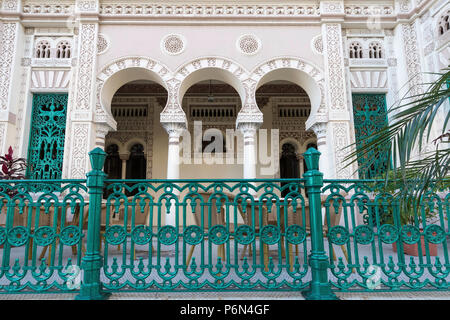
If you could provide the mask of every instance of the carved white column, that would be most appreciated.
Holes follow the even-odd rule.
[[[243,179],[256,179],[256,135],[257,131],[263,122],[263,113],[260,111],[256,102],[256,82],[252,79],[248,79],[242,82],[245,92],[245,98],[243,102],[243,106],[237,116],[236,123],[237,130],[240,130],[243,135]]]
[[[71,119],[70,128],[70,144],[66,149],[70,154],[68,167],[69,166],[68,178],[85,178],[85,174],[90,170],[90,165],[88,153],[96,146],[104,147],[104,136],[102,141],[101,137],[105,134],[104,125],[96,125],[93,121],[93,117],[95,109],[97,50],[98,24],[98,15],[99,5],[98,0],[77,0],[75,7],[77,15],[76,25],[78,28],[78,59],[76,71],[76,81],[75,85],[74,96],[69,102],[70,115],[67,116]]]
[[[324,161],[328,159],[327,165],[323,163],[324,169],[329,178],[351,178],[352,174],[351,167],[344,168],[345,166],[344,159],[350,149],[342,150],[354,141],[351,129],[351,120],[347,94],[347,86],[345,75],[344,54],[341,22],[344,15],[344,5],[343,1],[321,1],[321,9],[322,17],[326,19],[322,25],[322,33],[324,49],[324,63],[326,72],[327,86],[326,100],[328,108],[327,145],[333,147],[329,149],[321,148],[325,153]]]
[[[419,19],[412,22],[399,24],[396,29],[397,49],[399,61],[397,70],[399,75],[399,84],[400,92],[399,96],[401,106],[412,101],[405,98],[422,94],[426,87],[422,84],[428,82],[423,75],[424,68],[423,63],[422,49],[424,45],[418,35],[420,27]],[[432,141],[437,135],[432,129],[430,137],[430,141],[427,142],[427,134],[423,134],[422,149],[419,153],[419,145],[417,142],[412,154],[412,159],[422,158],[426,152],[432,151],[436,147]]]
[[[121,174],[121,179],[126,179],[127,161],[129,160],[130,152],[125,152],[127,153],[121,153],[119,156],[122,161]]]
[[[179,179],[179,171],[180,157],[179,153],[180,149],[180,137],[182,132],[185,127],[183,123],[173,122],[175,123],[164,123],[162,124],[164,128],[167,132],[169,136],[168,139],[168,149],[167,172],[167,179]]]
[[[243,179],[256,179],[256,145],[257,141],[256,136],[257,131],[261,124],[257,122],[248,122],[242,123],[237,128],[242,132],[243,136]]]
[[[180,122],[174,122],[170,123],[162,123],[163,127],[167,132],[169,136],[168,139],[168,147],[167,170],[167,179],[179,179],[180,175],[180,137],[182,132],[185,128],[185,124]],[[170,213],[165,215],[165,224],[167,225],[176,226],[176,208],[173,202],[170,208]],[[174,189],[173,193],[176,195],[179,193]]]
[[[334,174],[329,165],[330,159],[329,160],[330,154],[328,149],[327,140],[327,123],[317,122],[319,123],[314,124],[311,129],[313,130],[317,138],[317,146],[318,150],[321,154],[319,161],[319,169],[323,174],[325,179],[329,179],[333,177]]]
[[[21,0],[11,0],[9,1],[3,1],[1,5],[1,9],[3,13],[0,26],[0,153],[4,154],[9,146],[14,146],[16,130],[15,131],[17,108],[20,97],[14,89],[19,87],[20,83],[20,60],[23,56],[23,52],[18,51],[21,47],[19,44],[23,37],[24,31],[20,22]]]

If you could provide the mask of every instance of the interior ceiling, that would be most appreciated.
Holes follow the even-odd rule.
[[[185,94],[185,97],[194,96],[208,96],[210,93],[215,96],[238,96],[238,94],[233,87],[221,81],[215,80],[206,80],[197,83],[190,87]],[[167,91],[160,85],[155,82],[146,80],[136,80],[128,83],[122,86],[116,93],[118,95],[133,95],[156,96],[167,96]],[[261,86],[257,91],[257,96],[305,96],[306,92],[299,86],[288,81],[280,80],[276,80]]]

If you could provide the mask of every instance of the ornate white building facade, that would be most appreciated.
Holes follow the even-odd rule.
[[[298,155],[314,144],[321,153],[320,168],[327,178],[351,178],[357,168],[345,167],[343,148],[354,142],[359,132],[355,130],[356,100],[365,96],[377,96],[387,108],[408,92],[417,93],[420,88],[417,84],[433,79],[425,72],[437,72],[450,64],[449,4],[448,0],[243,1],[196,1],[102,0],[76,1],[2,0],[0,16],[0,150],[3,154],[11,145],[17,154],[28,159],[31,164],[29,174],[38,178],[83,178],[90,169],[88,152],[99,145],[111,156],[108,166],[119,172],[118,178],[243,178],[280,177],[279,170],[265,175],[264,169],[269,164],[254,160],[258,153],[259,129],[279,129],[279,136],[268,145],[279,143],[280,149]],[[192,133],[195,120],[201,120],[203,129],[214,128],[224,132],[228,129],[236,129],[244,135],[242,148],[232,149],[243,158],[242,163],[180,163],[181,129],[186,128]],[[448,105],[435,121],[443,121]],[[299,173],[305,170],[302,161],[298,161]],[[234,147],[227,140],[224,148]]]

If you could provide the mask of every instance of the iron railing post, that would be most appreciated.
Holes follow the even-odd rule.
[[[310,226],[311,234],[311,252],[309,256],[309,265],[311,269],[312,279],[310,283],[310,288],[302,293],[305,298],[309,300],[333,300],[337,299],[336,295],[332,292],[330,284],[328,280],[328,257],[324,249],[323,231],[321,205],[321,189],[323,186],[323,175],[318,169],[320,152],[313,148],[309,148],[304,154],[307,170],[304,174],[306,190],[309,201]]]
[[[106,153],[100,148],[96,148],[89,153],[92,169],[87,175],[87,184],[89,195],[89,204],[88,225],[87,238],[86,253],[82,259],[81,268],[84,272],[81,287],[80,294],[75,297],[76,300],[99,300],[108,298],[109,294],[102,292],[102,284],[100,280],[100,271],[104,260],[100,254],[100,243],[101,209],[102,196],[104,184],[104,180],[106,175],[102,170],[106,156]]]

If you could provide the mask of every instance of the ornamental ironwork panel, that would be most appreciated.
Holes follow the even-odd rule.
[[[367,144],[372,140],[368,137],[377,132],[387,124],[387,115],[385,94],[353,94],[352,97],[356,145],[358,149]],[[386,171],[389,158],[389,152],[381,152],[373,151],[362,157],[358,157],[359,171],[360,178],[374,178],[382,174]],[[367,165],[367,160],[374,161]]]
[[[450,195],[448,186],[430,186],[415,204],[400,206],[398,195],[384,191],[384,180],[365,179],[353,180],[326,180],[318,169],[319,153],[311,147],[305,154],[307,169],[302,179],[120,180],[107,179],[103,169],[106,153],[99,147],[89,153],[92,167],[87,180],[11,180],[0,182],[0,293],[47,292],[78,292],[76,299],[104,299],[116,291],[198,291],[203,290],[226,291],[284,290],[301,291],[305,299],[336,299],[335,291],[449,290],[450,264],[449,247]],[[105,187],[109,191],[106,199],[102,200],[102,191]],[[374,217],[363,224],[364,216]],[[309,198],[302,196],[305,190]]]
[[[19,293],[78,292],[80,288],[81,276],[81,261],[84,248],[83,240],[85,236],[83,228],[87,221],[88,205],[85,201],[88,189],[85,180],[1,180],[0,185],[0,293]]]
[[[68,94],[33,94],[33,100],[30,139],[28,155],[28,162],[27,177],[33,179],[57,179],[61,178],[64,150],[64,146],[66,123],[66,115],[68,98]]]
[[[450,269],[449,242],[450,195],[448,185],[444,189],[430,188],[420,198],[417,206],[409,205],[405,208],[400,205],[400,200],[395,192],[389,193],[384,192],[384,180],[324,180],[324,185],[322,189],[324,217],[324,229],[326,233],[326,244],[329,254],[329,279],[333,289],[341,291],[356,290],[360,291],[435,290],[449,290]],[[367,224],[361,224],[365,216],[371,216]]]
[[[154,181],[150,180],[106,180],[108,196],[101,212],[102,222],[105,230],[102,239],[103,266],[101,274],[105,291],[132,290],[153,291],[164,290],[298,290],[308,287],[309,274],[308,255],[310,245],[306,222],[309,213],[306,199],[300,194],[305,185],[303,179],[281,179],[258,182],[254,184],[245,180],[225,180],[209,181],[191,180],[174,183],[169,180]],[[175,226],[166,223],[169,214],[175,215]],[[132,186],[126,181],[134,181]]]

